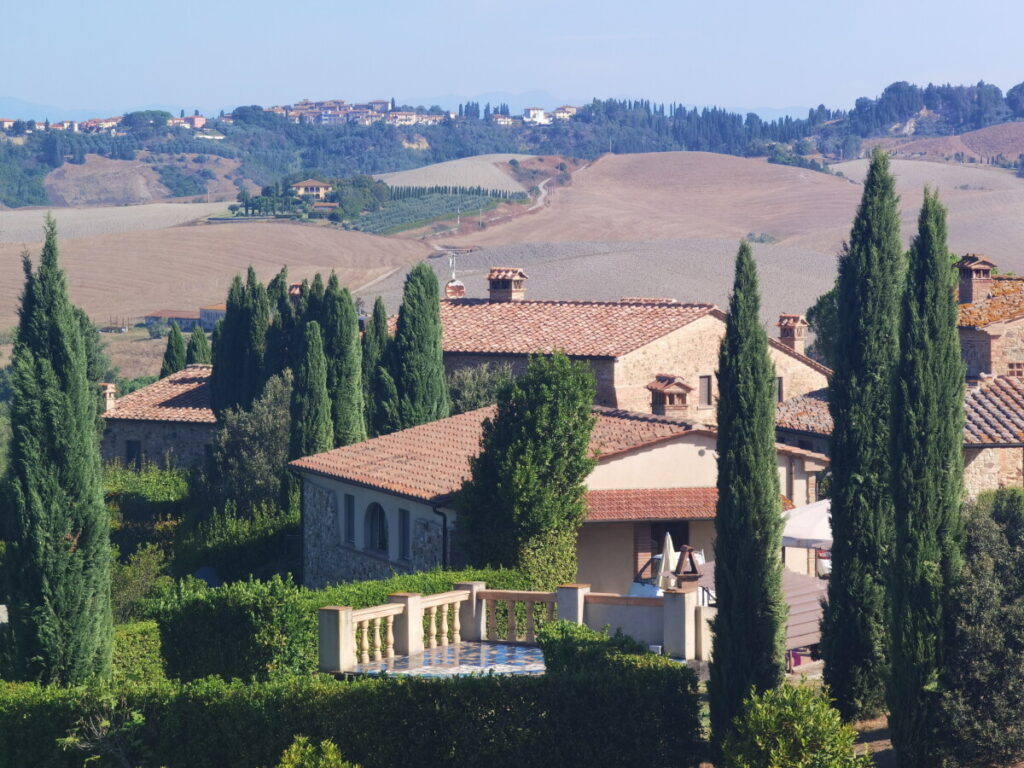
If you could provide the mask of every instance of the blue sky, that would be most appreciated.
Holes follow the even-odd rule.
[[[6,2],[0,21],[0,97],[69,108],[116,112],[147,105],[206,110],[334,97],[356,100],[394,97],[404,103],[437,100],[445,107],[483,94],[528,94],[525,98],[550,98],[549,107],[607,96],[627,96],[738,108],[812,106],[848,107],[860,95],[875,96],[891,81],[974,83],[981,79],[1006,89],[1024,80],[1018,40],[1024,25],[1024,3],[988,0],[970,2],[898,0],[738,2],[554,0],[433,0],[409,2],[394,0],[216,0],[157,3],[150,0],[83,2],[79,0]]]

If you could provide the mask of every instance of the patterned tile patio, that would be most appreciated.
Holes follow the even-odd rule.
[[[545,673],[545,666],[542,652],[539,647],[487,642],[463,642],[459,644],[426,650],[413,655],[359,665],[353,674],[376,675],[385,673],[391,675],[413,675],[427,677],[446,677],[492,673],[496,674],[537,675]]]

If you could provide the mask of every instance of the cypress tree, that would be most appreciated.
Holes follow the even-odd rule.
[[[380,296],[375,300],[371,317],[367,321],[362,340],[362,372],[367,425],[371,437],[387,433],[380,430],[380,426],[377,416],[377,392],[375,386],[378,366],[385,365],[387,347],[390,341],[388,330],[386,309]]]
[[[211,361],[211,350],[206,335],[201,326],[196,325],[191,333],[186,350],[185,359],[186,365],[197,364],[209,364]]]
[[[3,488],[8,547],[4,563],[4,579],[9,611],[8,649],[0,655],[6,666],[3,677],[48,683],[77,684],[94,677],[105,678],[110,674],[112,638],[109,519],[104,503],[96,420],[96,397],[87,376],[87,362],[79,321],[68,298],[64,273],[59,264],[55,221],[47,216],[45,243],[36,273],[27,254],[24,261],[26,279],[11,366],[11,427],[10,458]]]
[[[247,409],[260,394],[267,378],[266,355],[267,332],[270,324],[270,306],[266,287],[258,281],[254,269],[250,266],[248,270],[245,292],[244,305],[245,328],[243,339],[244,348],[243,357],[243,370],[240,406]]]
[[[782,594],[781,534],[783,526],[775,444],[775,371],[768,352],[768,338],[759,318],[760,302],[757,271],[749,244],[743,240],[736,259],[735,280],[719,357],[719,397],[717,409],[718,497],[715,525],[715,586],[718,611],[713,623],[713,656],[708,687],[713,741],[720,746],[751,691],[761,693],[782,683],[787,609]]]
[[[292,459],[327,451],[334,447],[330,402],[327,390],[327,369],[319,323],[312,321],[305,326],[303,337],[303,343],[299,353],[299,361],[292,391],[291,406],[292,425],[290,455]]]
[[[398,393],[394,380],[386,367],[378,365],[374,375],[371,399],[371,413],[375,436],[383,435],[398,431],[403,428],[399,411],[399,402]]]
[[[336,276],[332,273],[323,301],[323,329],[325,353],[327,360],[327,386],[331,403],[334,438],[335,444],[339,446],[362,441],[367,438],[363,396],[361,353],[358,324],[354,302],[348,290],[340,288]]]
[[[274,311],[267,334],[266,368],[267,376],[276,375],[292,367],[291,352],[295,345],[297,319],[295,306],[290,299],[287,267],[284,267],[272,281],[268,287],[268,299]]]
[[[893,494],[895,509],[895,535],[891,587],[891,672],[888,691],[892,740],[901,768],[923,768],[939,764],[937,716],[942,690],[936,685],[949,651],[949,638],[954,628],[949,603],[962,567],[963,525],[961,514],[963,483],[963,397],[965,371],[961,356],[957,326],[958,310],[955,297],[956,275],[946,242],[945,212],[935,195],[926,189],[917,234],[912,244],[901,322],[901,348],[894,397],[892,440]]]
[[[891,487],[890,423],[892,416],[892,382],[899,350],[898,317],[905,271],[894,182],[885,152],[875,151],[849,242],[839,262],[834,372],[829,385],[829,404],[834,423],[831,445],[832,493],[831,497],[832,569],[823,617],[821,649],[825,662],[824,678],[841,714],[848,720],[875,715],[884,710],[888,657],[886,580],[892,552],[893,514]]]
[[[211,398],[213,410],[220,416],[228,409],[238,407],[242,401],[246,323],[244,301],[244,290],[240,276],[235,275],[227,295],[225,316],[218,322],[213,335],[213,357],[214,365],[211,375]]]
[[[402,305],[399,312],[390,363],[392,376],[398,393],[398,410],[400,422],[403,429],[447,417],[451,411],[443,362],[439,291],[436,273],[425,263],[421,262],[410,271],[405,282]]]
[[[177,323],[172,321],[170,325],[170,329],[159,377],[163,378],[184,368],[186,363],[186,349],[184,339]]]

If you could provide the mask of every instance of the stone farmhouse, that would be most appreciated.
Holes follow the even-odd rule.
[[[380,578],[393,573],[419,570],[460,562],[454,494],[469,475],[469,459],[479,452],[483,420],[495,413],[494,407],[488,407],[291,462],[303,481],[303,581],[309,588],[343,580]],[[625,593],[636,577],[650,577],[651,557],[661,551],[665,532],[678,544],[688,544],[711,558],[717,490],[716,432],[712,428],[679,419],[594,406],[597,420],[590,445],[599,462],[586,481],[588,514],[578,539],[579,580],[591,585],[595,591]],[[781,491],[798,506],[816,501],[816,475],[828,466],[826,456],[790,446],[776,446]]]
[[[968,498],[974,498],[981,492],[1002,487],[1024,485],[1024,379],[1017,376],[984,376],[977,384],[968,387],[965,394],[964,463],[965,490]],[[781,442],[824,454],[828,453],[833,424],[829,410],[827,390],[820,390],[790,399],[777,407],[777,439]]]
[[[494,267],[488,275],[489,297],[485,299],[466,298],[463,283],[454,280],[447,283],[441,307],[444,359],[446,371],[488,363],[509,363],[516,374],[524,370],[529,355],[559,350],[590,364],[597,382],[597,404],[613,408],[664,415],[700,422],[713,422],[717,395],[716,371],[719,343],[725,331],[725,313],[713,304],[685,303],[663,298],[625,298],[618,301],[539,301],[526,299],[526,274],[517,267]],[[779,320],[780,336],[769,340],[771,357],[776,369],[779,400],[825,387],[831,370],[804,355],[806,321],[796,315],[783,315]]]
[[[105,426],[101,444],[101,454],[104,461],[119,461],[130,467],[138,468],[145,462],[184,467],[198,466],[205,459],[211,448],[217,421],[210,405],[209,382],[212,366],[195,364],[114,401],[108,397],[107,409],[103,414]]]
[[[1024,376],[1024,277],[994,274],[997,266],[981,255],[968,254],[956,264],[959,274],[959,330],[962,353],[967,367],[967,379],[975,379],[985,374]]]

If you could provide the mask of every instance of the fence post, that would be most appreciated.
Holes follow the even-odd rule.
[[[556,588],[556,602],[559,620],[566,620],[579,625],[584,625],[585,597],[590,591],[590,584],[567,584]]]
[[[486,636],[486,612],[483,608],[482,601],[477,596],[479,591],[486,589],[486,582],[462,582],[454,585],[455,590],[467,590],[470,594],[468,600],[462,602],[459,607],[459,614],[462,641],[482,641]]]
[[[394,634],[394,651],[396,655],[408,655],[424,651],[423,634],[424,636],[422,597],[420,593],[397,593],[389,595],[389,603],[396,603],[404,605],[403,613],[394,616],[393,630]]]
[[[354,632],[351,607],[328,606],[318,610],[318,666],[320,671],[330,673],[349,671],[355,667]]]
[[[696,625],[697,591],[693,589],[670,589],[663,592],[663,652],[670,657],[691,660],[697,658],[697,638],[699,629]]]

